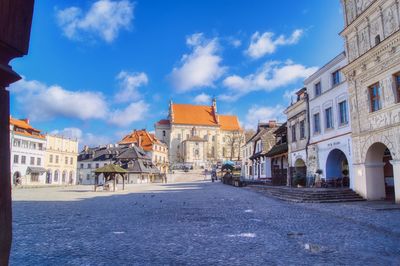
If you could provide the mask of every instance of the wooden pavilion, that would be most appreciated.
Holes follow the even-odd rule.
[[[113,182],[113,190],[115,193],[116,183],[116,179],[119,175],[122,177],[123,181],[123,191],[125,187],[125,176],[128,172],[124,169],[117,165],[113,164],[109,164],[105,166],[95,170],[95,178],[94,191],[96,191],[98,185],[99,177],[100,174],[103,174],[104,177],[106,182],[112,180]]]

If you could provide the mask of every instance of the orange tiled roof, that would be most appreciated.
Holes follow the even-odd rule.
[[[24,136],[36,138],[45,139],[45,136],[41,134],[40,135],[40,130],[33,128],[27,121],[23,120],[16,119],[10,116],[10,124],[14,126],[14,134],[22,135]],[[17,132],[16,129],[19,129]]]
[[[155,136],[156,135],[148,133],[146,130],[134,130],[133,132],[123,138],[119,143],[120,144],[130,144],[135,143],[139,145],[146,151],[152,151],[153,149],[153,144],[156,143],[162,145],[164,144],[158,140]],[[139,143],[139,138],[140,140],[141,143]]]
[[[183,124],[196,125],[215,126],[219,126],[216,120],[211,106],[192,105],[188,104],[172,104],[173,117],[172,122],[174,124]]]
[[[219,123],[220,125],[222,130],[230,131],[234,131],[241,130],[237,116],[229,115],[218,115],[219,119]]]
[[[36,130],[28,124],[25,120],[22,120],[16,119],[12,117],[10,117],[10,124],[20,128],[25,129]],[[38,131],[37,129],[36,131]]]

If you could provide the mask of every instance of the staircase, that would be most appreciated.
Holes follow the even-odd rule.
[[[257,185],[248,185],[248,189],[249,188],[263,194],[277,198],[282,200],[294,202],[317,203],[332,203],[345,202],[364,201],[364,199],[358,194],[352,190],[348,188],[294,188],[279,186]]]

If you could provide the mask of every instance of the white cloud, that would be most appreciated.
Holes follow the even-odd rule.
[[[143,120],[146,116],[149,109],[149,105],[145,101],[141,100],[130,104],[123,109],[115,109],[106,102],[103,94],[99,92],[85,91],[73,91],[67,90],[59,86],[48,86],[38,81],[27,81],[25,78],[13,84],[10,90],[15,97],[18,104],[18,108],[32,119],[38,121],[51,120],[55,118],[65,117],[70,118],[75,118],[83,120],[96,119],[106,120],[113,124],[123,127],[128,126],[133,122]]]
[[[121,71],[117,77],[118,82],[119,80],[121,90],[115,95],[115,100],[120,103],[123,102],[127,102],[136,100],[140,99],[141,95],[137,89],[141,86],[149,84],[148,83],[148,78],[146,74],[142,72],[140,73],[129,73],[125,71]]]
[[[133,14],[134,10],[134,4],[127,0],[114,1],[110,0],[98,0],[92,4],[89,10],[85,13],[79,7],[70,7],[62,10],[58,10],[56,16],[59,26],[63,29],[64,35],[70,39],[77,40],[82,40],[89,36],[92,37],[99,37],[109,43],[110,43],[118,36],[120,29],[129,29],[134,16]]]
[[[142,120],[145,118],[149,109],[149,105],[142,100],[137,102],[132,103],[129,105],[124,109],[118,109],[113,111],[110,116],[109,121],[109,122],[118,126],[127,126],[134,122]]]
[[[242,45],[242,41],[241,40],[232,38],[232,39],[229,40],[229,43],[235,48],[237,48],[241,46]]]
[[[274,39],[274,32],[265,32],[261,34],[257,31],[252,35],[250,44],[248,48],[245,52],[247,55],[254,59],[260,58],[267,54],[271,54],[275,52],[278,46],[289,45],[296,44],[304,33],[303,29],[296,29],[288,39],[283,35],[281,35],[277,38]]]
[[[197,33],[187,37],[186,44],[192,48],[192,53],[183,55],[179,67],[175,67],[170,75],[173,86],[176,88],[177,92],[185,92],[204,87],[213,87],[215,81],[221,77],[226,70],[226,67],[220,65],[223,58],[218,53],[219,47],[217,38],[209,40],[205,38],[202,33]]]
[[[108,111],[107,105],[102,94],[97,92],[87,91],[73,91],[67,90],[58,85],[48,86],[38,81],[29,81],[23,79],[12,85],[11,92],[16,98],[19,107],[25,112],[29,114],[30,118],[37,120],[48,120],[58,116],[74,118],[78,118],[83,120],[92,119],[100,119],[105,118]]]
[[[308,77],[318,69],[317,67],[307,67],[300,64],[296,64],[290,61],[283,63],[275,61],[265,63],[256,73],[242,77],[235,74],[224,79],[223,84],[231,91],[219,97],[222,100],[236,100],[249,92],[262,90],[267,91],[271,91],[292,84],[297,81]]]
[[[284,107],[280,105],[272,106],[261,106],[253,105],[248,111],[245,120],[244,127],[247,129],[256,129],[258,122],[267,122],[270,120],[275,120],[279,121],[283,119],[283,115]]]
[[[86,145],[90,147],[92,147],[113,143],[113,141],[110,137],[91,133],[84,133],[81,129],[73,127],[69,127],[61,130],[53,130],[50,134],[60,135],[69,138],[76,139],[78,140],[80,149],[84,146]]]
[[[210,104],[211,102],[211,96],[204,93],[202,93],[198,95],[193,99],[194,103],[199,104]]]

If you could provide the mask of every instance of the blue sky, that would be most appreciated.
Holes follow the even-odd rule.
[[[78,137],[83,144],[94,145],[117,141],[132,129],[146,128],[151,131],[155,122],[167,115],[169,98],[178,103],[210,104],[210,97],[217,97],[218,112],[238,115],[242,125],[247,128],[255,127],[258,120],[283,119],[282,111],[288,103],[292,92],[301,87],[303,79],[343,50],[343,42],[338,34],[343,26],[343,17],[339,0],[306,0],[302,1],[284,0],[279,1],[231,0],[154,1],[150,0],[61,0],[57,1],[36,1],[29,55],[11,62],[13,67],[24,79],[11,86],[11,114],[17,118],[29,117],[34,126],[44,131]]]

